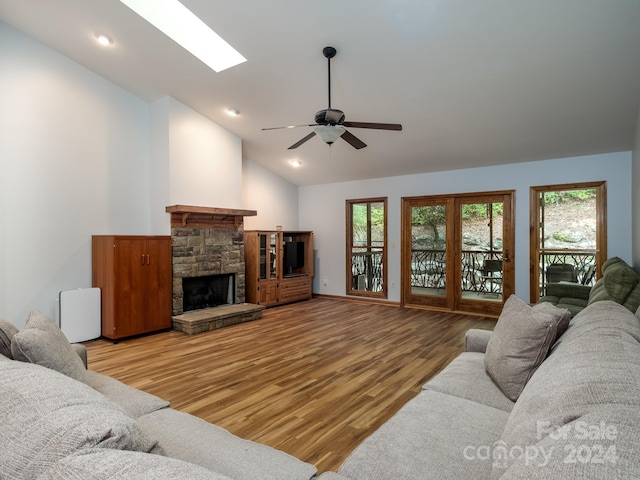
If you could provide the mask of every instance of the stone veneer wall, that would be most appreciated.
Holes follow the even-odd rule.
[[[171,228],[172,244],[173,290],[173,304],[172,311],[173,315],[183,315],[183,298],[182,279],[186,277],[192,277],[236,273],[236,303],[243,303],[245,299],[244,231],[242,227],[238,228],[225,228],[217,227],[211,228],[177,227]]]

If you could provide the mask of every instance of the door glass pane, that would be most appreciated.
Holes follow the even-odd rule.
[[[597,239],[597,188],[592,188],[581,189],[540,191],[539,196],[540,222],[539,226],[540,264],[540,293],[544,296],[547,283],[569,282],[591,285],[595,282]]]
[[[446,296],[446,205],[415,206],[411,208],[411,290],[413,294],[426,295]]]
[[[463,203],[461,207],[461,243],[461,288],[463,297],[485,300],[502,301],[502,286],[503,254],[502,238],[503,226],[503,202],[498,202],[481,203]]]
[[[351,255],[352,291],[383,292],[383,281],[384,229],[385,215],[384,202],[364,202],[362,203],[352,203],[351,216]]]

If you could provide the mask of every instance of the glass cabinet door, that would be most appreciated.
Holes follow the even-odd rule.
[[[269,263],[268,254],[270,253],[267,249],[267,235],[263,234],[258,234],[259,242],[259,280],[267,280],[267,266]]]
[[[258,233],[259,243],[259,280],[273,280],[278,278],[277,252],[278,246],[278,233]]]
[[[277,279],[277,247],[278,249],[277,240],[277,234],[272,232],[269,236],[269,279]]]

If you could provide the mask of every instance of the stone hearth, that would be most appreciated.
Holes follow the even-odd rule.
[[[172,312],[174,329],[188,333],[197,333],[225,326],[261,318],[262,307],[245,303],[245,273],[243,216],[257,215],[255,211],[176,205],[166,209],[171,215],[172,256],[173,278],[173,295]],[[183,278],[206,276],[222,274],[235,274],[235,304],[221,306],[188,312],[183,312]]]
[[[172,317],[174,329],[188,334],[195,334],[245,322],[260,319],[262,315],[262,311],[267,307],[253,304],[244,303],[238,304],[220,306],[213,308],[191,311],[181,315],[177,315]]]

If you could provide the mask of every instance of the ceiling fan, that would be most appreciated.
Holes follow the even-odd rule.
[[[311,124],[281,127],[264,128],[261,130],[269,130],[310,126],[316,127],[313,131],[289,147],[287,149],[295,149],[309,140],[317,134],[326,143],[330,145],[335,142],[338,138],[342,138],[355,148],[360,149],[367,146],[364,142],[349,132],[345,127],[356,128],[361,128],[402,131],[402,125],[398,124],[345,121],[345,115],[343,111],[331,108],[331,60],[337,53],[336,49],[328,46],[323,49],[323,54],[327,58],[328,72],[328,108],[323,110],[318,111],[315,115],[315,123]]]

